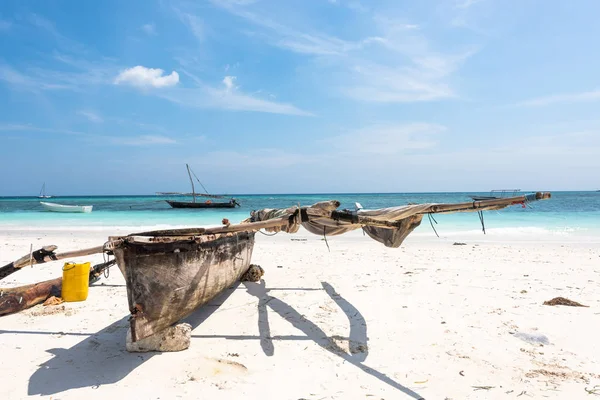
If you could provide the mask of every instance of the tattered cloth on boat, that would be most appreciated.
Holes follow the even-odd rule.
[[[290,224],[286,226],[281,226],[265,229],[270,232],[276,232],[283,231],[289,233],[296,233],[301,225],[313,234],[326,235],[338,235],[361,228],[369,236],[387,247],[398,248],[405,239],[421,222],[424,214],[431,213],[436,204],[432,203],[408,205],[372,210],[362,210],[354,211],[346,210],[336,211],[340,204],[338,201],[327,201],[317,203],[308,207],[300,207],[296,206],[284,209],[264,209],[251,212],[251,217],[243,222],[255,222],[290,216]],[[506,205],[479,208],[478,210],[498,210],[506,207]],[[440,211],[444,213],[456,212],[454,211]]]

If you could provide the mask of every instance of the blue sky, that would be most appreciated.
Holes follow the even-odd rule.
[[[4,1],[0,5],[0,195],[35,195],[44,181],[52,194],[141,194],[189,188],[184,163],[189,163],[210,192],[253,193],[456,191],[484,191],[502,187],[542,190],[600,189],[600,114],[600,61],[596,42],[600,34],[600,1],[551,2],[532,0],[285,0],[125,1]]]

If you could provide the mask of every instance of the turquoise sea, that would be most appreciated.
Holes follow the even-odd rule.
[[[207,210],[173,209],[163,200],[168,199],[187,199],[181,196],[79,196],[55,197],[45,200],[63,204],[94,205],[93,212],[88,214],[65,214],[44,211],[37,197],[0,197],[0,231],[19,230],[107,230],[119,226],[131,227],[133,231],[141,229],[171,226],[195,226],[219,224],[222,218],[228,218],[233,224],[248,217],[251,210],[266,208],[283,208],[298,204],[309,205],[319,201],[335,199],[342,203],[341,208],[354,208],[354,202],[360,202],[364,208],[372,209],[412,203],[429,203],[468,202],[473,194],[486,195],[490,193],[386,193],[382,194],[317,194],[233,195],[242,205],[234,209]],[[486,228],[491,232],[508,232],[528,234],[545,233],[560,235],[600,236],[600,192],[552,192],[552,199],[531,203],[530,207],[513,206],[503,210],[484,213]],[[469,231],[482,231],[477,213],[459,213],[461,214],[436,215],[436,228],[440,234]],[[425,218],[416,232],[432,232],[429,220]]]

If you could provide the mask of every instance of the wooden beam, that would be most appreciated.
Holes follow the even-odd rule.
[[[0,280],[4,278],[26,266],[40,264],[53,261],[84,256],[93,254],[102,253],[104,250],[104,246],[100,246],[84,249],[55,254],[54,251],[58,247],[54,245],[49,245],[33,252],[32,257],[28,254],[11,263],[8,264],[0,268]]]

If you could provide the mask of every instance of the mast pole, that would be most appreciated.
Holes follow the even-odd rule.
[[[188,174],[192,187],[193,202],[195,203],[196,202],[195,193],[195,189],[193,181],[191,176],[190,169],[188,164],[186,164],[186,166]]]

